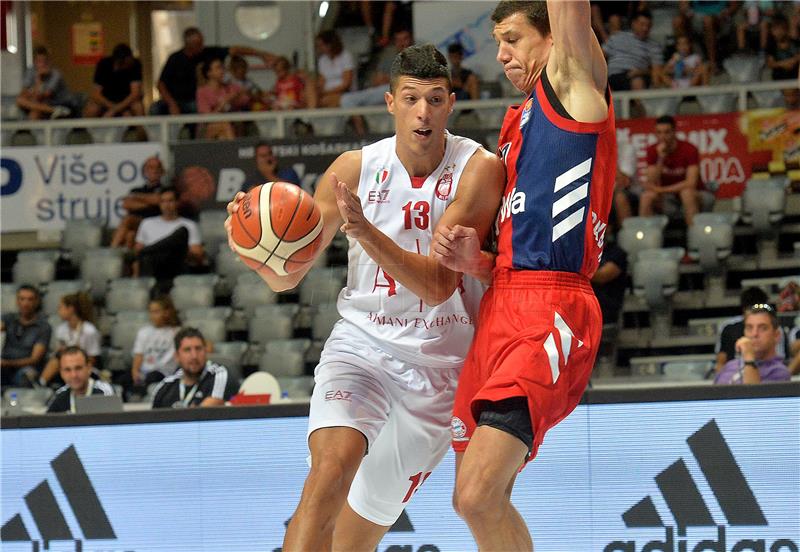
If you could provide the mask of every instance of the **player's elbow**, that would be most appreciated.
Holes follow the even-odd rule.
[[[430,307],[434,307],[443,303],[449,299],[457,289],[460,280],[456,280],[456,281],[444,283],[429,290],[427,296],[422,298],[425,304]]]

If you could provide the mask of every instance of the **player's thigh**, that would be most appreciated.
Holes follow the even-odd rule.
[[[337,489],[343,493],[347,491],[366,451],[367,444],[364,435],[358,430],[348,427],[326,427],[313,432],[309,438],[309,447],[311,454],[311,471],[309,479],[312,483],[321,485],[328,489]]]

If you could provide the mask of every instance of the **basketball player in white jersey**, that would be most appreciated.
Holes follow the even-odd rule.
[[[450,417],[457,378],[473,335],[471,307],[483,292],[477,282],[445,268],[429,255],[433,231],[440,225],[470,224],[485,238],[493,222],[505,175],[501,160],[471,140],[450,134],[444,129],[454,102],[446,59],[432,45],[404,49],[394,60],[386,104],[395,121],[396,135],[355,151],[345,152],[330,166],[318,183],[315,200],[322,212],[324,247],[341,228],[349,238],[348,284],[340,294],[337,305],[341,316],[325,346],[315,373],[316,384],[311,401],[308,442],[311,453],[311,467],[299,505],[289,525],[283,547],[284,552],[332,550],[373,552],[381,539],[448,450]],[[273,291],[295,288],[308,270],[282,277],[261,274]],[[227,209],[233,214],[243,196],[239,193]]]

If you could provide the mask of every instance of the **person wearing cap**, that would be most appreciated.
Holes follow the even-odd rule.
[[[744,336],[738,339],[735,345],[738,357],[727,362],[715,378],[714,384],[752,384],[764,382],[790,381],[790,373],[782,357],[777,354],[776,348],[781,338],[777,316],[774,309],[766,304],[756,304],[747,309],[744,316]]]

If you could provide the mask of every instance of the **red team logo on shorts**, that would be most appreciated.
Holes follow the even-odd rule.
[[[453,175],[452,171],[455,169],[455,165],[445,167],[444,173],[437,182],[435,193],[437,198],[445,202],[449,197],[451,192],[453,181]]]
[[[454,441],[460,441],[467,440],[466,435],[467,429],[465,424],[459,417],[453,416],[451,420],[451,429],[452,437]]]

